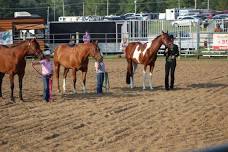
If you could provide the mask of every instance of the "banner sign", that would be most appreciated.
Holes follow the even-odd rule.
[[[7,30],[9,31],[0,32],[0,44],[2,45],[6,45],[13,44],[13,35],[12,37],[13,33],[12,35],[12,30]]]
[[[212,48],[215,50],[228,50],[228,34],[213,34],[213,43]]]

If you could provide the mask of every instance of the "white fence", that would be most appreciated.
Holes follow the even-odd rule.
[[[126,27],[125,31],[128,35],[127,36],[129,41],[140,41],[144,42],[146,41],[150,41],[154,38],[162,32],[160,31],[169,31],[167,32],[175,36],[176,37],[175,42],[173,42],[180,46],[179,47],[180,49],[180,53],[186,55],[202,55],[200,54],[206,55],[210,54],[218,56],[226,56],[228,55],[228,51],[227,47],[223,47],[223,50],[215,50],[214,44],[217,38],[223,36],[223,38],[220,38],[223,44],[220,45],[228,45],[227,38],[226,40],[226,35],[228,31],[228,20],[219,20],[209,21],[207,24],[205,23],[201,25],[196,24],[192,24],[188,26],[172,26],[171,21],[161,20],[153,20],[149,21],[128,21],[127,20],[125,28]],[[218,22],[223,30],[223,32],[219,33],[214,33],[214,29],[216,25]],[[215,34],[220,36],[214,37]]]
[[[207,54],[214,51],[213,45],[214,41],[213,35],[215,34],[213,31],[217,23],[221,24],[222,29],[223,28],[224,32],[219,34],[227,34],[228,30],[228,20],[209,21],[208,26],[193,24],[189,26],[172,26],[171,21],[161,20],[152,20],[144,21],[135,20],[131,21],[116,21],[116,25],[121,25],[121,31],[116,30],[116,33],[90,33],[93,40],[99,40],[99,45],[103,53],[123,53],[121,47],[121,42],[127,38],[128,42],[135,41],[141,41],[143,42],[150,41],[158,35],[161,34],[161,31],[168,31],[168,33],[173,34],[176,38],[174,43],[179,44],[180,52],[185,55],[192,55],[202,53],[202,52]],[[49,43],[50,48],[53,49],[60,43],[68,43],[72,35],[76,35],[76,42],[82,42],[82,35],[85,33],[57,33],[59,34],[45,35],[45,39],[46,43]],[[222,55],[224,54],[226,55],[228,51],[224,50],[225,51],[215,51]]]

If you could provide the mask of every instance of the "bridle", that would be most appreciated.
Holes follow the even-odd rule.
[[[163,40],[163,42],[162,42],[165,46],[165,47],[169,48],[173,43],[170,39],[170,42],[167,42]]]
[[[38,58],[39,54],[38,51],[35,49],[34,50],[35,57],[36,55]],[[29,41],[28,44],[29,42],[28,47],[28,51],[30,48],[31,44],[30,40],[31,41],[30,39]]]
[[[42,75],[42,73],[38,72],[40,71],[36,69],[32,63],[33,70],[34,69],[41,77]],[[39,54],[38,52],[35,48],[34,52],[35,56],[37,56],[38,58]],[[30,49],[31,43],[29,40],[28,49]]]

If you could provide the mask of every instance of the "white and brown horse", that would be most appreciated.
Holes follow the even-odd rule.
[[[173,42],[167,33],[162,32],[162,34],[153,39],[152,42],[147,43],[143,44],[139,42],[133,42],[129,43],[125,50],[125,56],[127,60],[128,64],[127,69],[126,83],[131,85],[130,86],[132,89],[134,86],[134,74],[136,70],[138,64],[142,64],[144,65],[143,74],[143,89],[146,89],[145,83],[146,75],[146,70],[148,65],[150,67],[149,72],[150,70],[150,77],[149,81],[150,89],[153,89],[152,82],[152,75],[155,63],[157,57],[157,53],[160,48],[163,44],[167,47],[169,48],[172,47]]]

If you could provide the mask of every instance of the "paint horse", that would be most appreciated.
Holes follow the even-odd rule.
[[[41,57],[42,53],[42,51],[40,48],[40,46],[36,39],[32,39],[30,40],[26,40],[22,42],[19,44],[15,44],[11,46],[6,46],[0,45],[0,97],[2,97],[2,81],[5,74],[9,74],[11,91],[11,101],[13,101],[15,100],[13,95],[14,87],[14,76],[17,75],[18,75],[19,85],[19,97],[21,101],[23,101],[22,92],[23,83],[22,85],[24,75],[25,73],[26,62],[25,57],[27,55],[35,55],[39,57]]]
[[[100,53],[100,48],[98,47],[98,43],[97,41],[95,42],[78,44],[72,47],[66,44],[62,44],[55,48],[54,56],[55,74],[57,81],[57,91],[60,92],[59,83],[59,76],[60,66],[61,64],[64,68],[64,72],[63,89],[63,93],[65,93],[66,89],[66,76],[69,70],[69,69],[73,69],[72,76],[73,74],[73,92],[76,92],[75,84],[76,82],[76,71],[81,69],[82,73],[83,84],[83,88],[84,94],[86,91],[86,77],[88,66],[88,61],[89,61],[88,57],[91,56],[96,60],[99,61],[102,57]]]
[[[143,44],[139,42],[133,42],[129,43],[125,50],[125,56],[128,64],[127,67],[126,83],[131,85],[130,86],[132,89],[134,86],[134,74],[136,70],[138,64],[142,64],[144,65],[143,74],[143,89],[146,89],[145,83],[146,75],[146,70],[148,65],[150,68],[150,77],[149,81],[150,89],[153,89],[152,82],[152,75],[155,64],[155,62],[157,58],[157,53],[161,46],[162,45],[164,44],[166,47],[171,48],[173,43],[171,39],[167,33],[162,32],[162,34],[156,37],[152,42]]]

